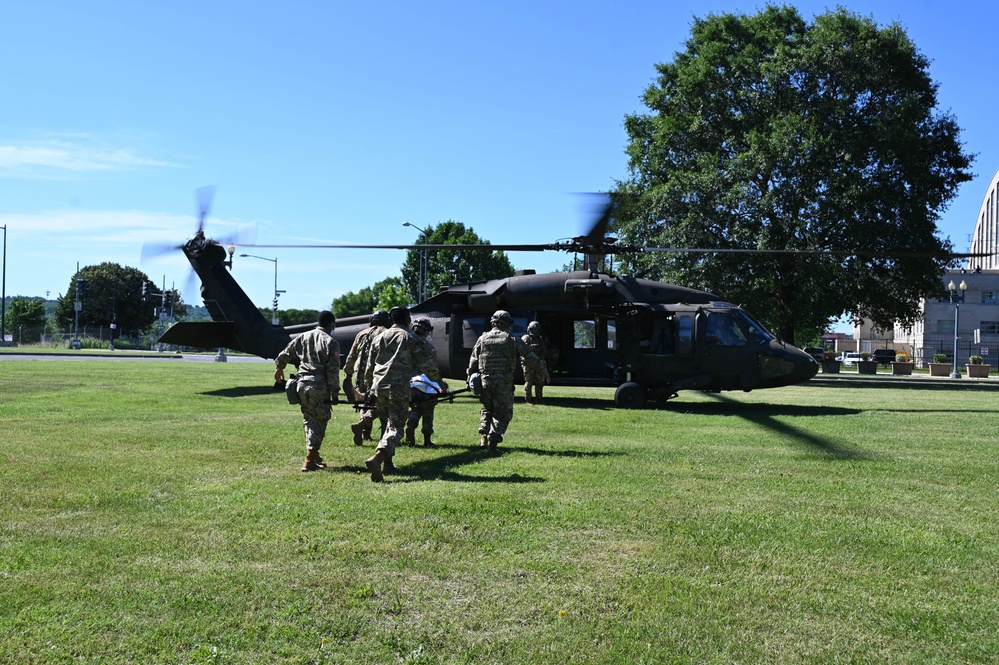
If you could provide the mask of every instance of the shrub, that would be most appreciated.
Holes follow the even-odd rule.
[[[979,355],[971,355],[968,360],[969,364],[975,365],[979,365],[984,363],[983,357]]]
[[[907,352],[897,352],[895,358],[895,362],[901,362],[899,363],[909,362],[909,358]]]
[[[869,352],[861,352],[860,355],[862,360],[865,361],[869,360],[871,355]]]
[[[936,353],[933,357],[933,363],[947,363],[947,355],[944,353]]]

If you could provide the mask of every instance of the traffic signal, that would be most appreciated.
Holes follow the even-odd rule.
[[[77,279],[77,291],[80,295],[84,294],[87,290],[88,280],[86,279]]]
[[[146,301],[148,298],[148,285],[147,281],[142,283],[141,292],[141,296],[143,301]]]
[[[164,308],[169,310],[172,306],[173,296],[173,291],[166,291],[164,295],[165,296],[164,303]]]

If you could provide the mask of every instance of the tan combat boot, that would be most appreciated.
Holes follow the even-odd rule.
[[[387,457],[384,450],[377,450],[373,456],[365,461],[366,466],[371,475],[371,480],[377,483],[383,481],[382,467],[382,463]]]
[[[482,434],[479,446],[479,448],[486,448],[489,446],[488,435],[486,434]]]
[[[393,456],[386,456],[384,461],[382,470],[384,474],[393,474],[398,472],[398,470],[395,466],[393,462]]]
[[[325,464],[320,456],[319,457],[318,451],[312,450],[308,450],[307,455],[301,470],[303,472],[309,472],[318,470],[325,467]]]
[[[437,444],[431,440],[431,433],[423,432],[424,443],[423,443],[424,447],[433,447]]]
[[[416,425],[406,426],[405,437],[405,441],[406,445],[414,446],[416,445],[415,434]]]
[[[363,421],[351,425],[351,429],[353,436],[353,443],[358,446],[362,445],[363,437],[363,426],[364,428]]]

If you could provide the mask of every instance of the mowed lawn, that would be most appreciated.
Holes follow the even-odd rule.
[[[687,394],[654,411],[613,409],[610,389],[549,388],[544,406],[518,404],[501,456],[490,456],[477,448],[478,403],[466,394],[437,408],[437,449],[401,447],[395,459],[401,473],[374,485],[362,466],[374,446],[355,447],[350,440],[351,407],[337,405],[323,452],[331,470],[300,474],[304,445],[299,411],[272,389],[269,364],[0,360],[0,663],[996,663],[999,655],[999,392],[970,389],[968,381],[944,389],[804,386],[749,393]]]

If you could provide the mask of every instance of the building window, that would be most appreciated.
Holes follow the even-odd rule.
[[[981,293],[981,304],[999,304],[999,292],[993,291],[989,291],[983,290]]]
[[[982,334],[990,335],[994,335],[999,334],[999,321],[981,321],[980,325],[980,329]]]
[[[946,319],[944,320],[937,320],[936,331],[937,335],[938,334],[954,335],[954,320],[950,319]]]

